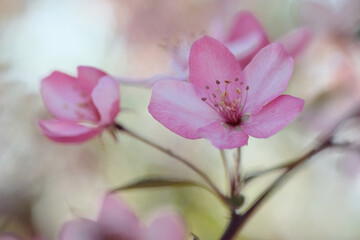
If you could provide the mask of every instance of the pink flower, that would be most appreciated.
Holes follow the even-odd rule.
[[[150,103],[148,108],[153,117],[173,132],[189,139],[208,138],[217,148],[226,149],[240,147],[248,143],[248,135],[259,138],[267,138],[278,132],[292,121],[303,109],[303,100],[287,95],[280,95],[286,88],[293,69],[293,60],[280,43],[271,44],[259,51],[243,71],[235,57],[221,42],[210,37],[205,36],[194,43],[191,49],[189,63],[189,83],[173,80],[160,81],[154,85]]]
[[[249,63],[259,50],[271,43],[262,25],[251,12],[242,11],[235,15],[229,29],[224,27],[225,23],[216,19],[223,19],[223,17],[216,18],[212,25],[213,25],[211,35],[223,42],[231,51],[235,55],[241,66],[243,69]],[[189,67],[188,62],[191,44],[191,41],[185,38],[180,38],[178,46],[175,48],[171,48],[169,52],[170,54],[173,72],[169,74],[159,74],[145,79],[139,80],[121,77],[117,79],[122,83],[151,86],[158,81],[167,79],[170,80],[181,80],[186,81],[188,78]],[[277,41],[283,43],[288,52],[294,57],[303,51],[309,42],[311,37],[310,31],[306,28],[299,28],[292,31]]]
[[[116,116],[120,110],[119,103],[119,88],[116,81],[103,72],[94,68],[82,66],[78,68],[78,77],[73,77],[63,73],[56,71],[41,81],[41,92],[44,102],[54,119],[39,121],[39,125],[43,133],[50,139],[57,142],[66,143],[76,143],[85,141],[95,136],[103,131],[107,127],[112,125]]]
[[[308,26],[313,28],[323,33],[332,35],[336,37],[353,38],[358,28],[360,21],[360,0],[345,0],[341,1],[321,0],[307,0],[302,3],[300,10],[301,15],[302,19]]]
[[[155,217],[152,220],[148,226],[142,226],[134,213],[122,202],[114,196],[108,195],[104,198],[102,207],[97,221],[85,219],[74,220],[66,223],[60,235],[60,240],[124,240],[122,239],[131,240],[185,240],[186,232],[184,224],[181,218],[176,214],[168,212],[159,214]]]
[[[12,234],[8,233],[2,233],[0,236],[0,240],[19,240],[21,239],[16,236]]]
[[[0,236],[0,240],[20,240],[22,239],[17,236],[11,233],[1,233]],[[31,239],[35,240],[41,240],[41,238],[37,237]]]

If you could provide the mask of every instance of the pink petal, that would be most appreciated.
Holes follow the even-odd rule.
[[[0,240],[22,240],[13,234],[7,233],[2,233],[0,236]]]
[[[96,222],[84,219],[79,219],[81,220],[74,220],[65,224],[60,234],[60,240],[102,240],[105,238],[102,234],[102,230],[98,224]]]
[[[50,139],[57,142],[66,143],[79,143],[87,140],[95,136],[101,132],[102,128],[94,128],[88,127],[72,122],[57,120],[45,120],[37,122],[39,126],[44,135],[45,135]]]
[[[225,87],[224,81],[227,80],[233,81],[237,78],[239,79],[238,83],[238,87],[241,88],[240,83],[243,79],[243,73],[235,57],[224,44],[217,40],[207,36],[205,36],[198,40],[192,45],[189,62],[189,81],[203,89],[207,86],[211,87],[209,90],[212,94],[218,86],[223,91]],[[222,84],[217,86],[216,82],[218,79]],[[235,90],[236,86],[232,89]],[[234,93],[233,91],[230,96]]]
[[[248,137],[247,135],[243,133],[241,129],[237,129],[233,127],[224,125],[220,122],[215,122],[199,130],[200,134],[205,138],[209,139],[214,146],[220,149],[228,149],[237,148],[246,145],[248,141]]]
[[[264,106],[264,107],[260,112],[256,114],[251,116],[246,122],[241,125],[245,133],[251,136],[259,138],[266,138],[271,136],[280,131],[296,118],[303,109],[304,101],[301,99],[287,95],[281,95]]]
[[[186,229],[185,224],[182,219],[181,217],[176,214],[172,213],[162,213],[162,214],[156,217],[151,223],[148,227],[143,240],[184,240],[186,236]]]
[[[280,39],[279,42],[283,43],[283,44],[285,48],[292,57],[296,56],[304,50],[310,41],[312,36],[312,35],[311,31],[307,28],[303,27],[303,28],[296,29],[287,34]]]
[[[186,81],[188,78],[188,71],[185,71],[178,74],[161,74],[142,79],[131,78],[127,77],[117,77],[113,79],[117,80],[120,84],[123,84],[137,86],[152,87],[153,85],[159,81],[164,80],[173,80]]]
[[[102,208],[99,217],[98,221],[100,225],[105,229],[106,235],[117,236],[121,239],[139,239],[142,233],[142,229],[140,224],[137,218],[130,208],[128,207],[116,197],[112,195],[107,195],[104,199]]]
[[[117,114],[120,112],[119,101],[120,101],[119,96],[120,96],[118,83],[112,78],[108,76],[103,76],[99,81],[92,93],[92,99],[100,115],[100,123],[103,125],[107,125],[113,123]]]
[[[99,118],[98,114],[91,100],[90,95],[83,89],[83,85],[75,78],[60,72],[56,71],[46,78],[42,80],[41,85],[41,93],[45,104],[48,109],[54,117],[60,120],[81,121],[87,120],[88,121],[97,121]]]
[[[286,51],[282,44],[277,43],[273,43],[262,49],[258,53],[244,70],[245,74],[246,82],[249,88],[247,99],[243,112],[255,114],[262,109],[263,105],[277,97],[285,90],[292,73],[293,67],[293,59]]]
[[[78,78],[82,87],[83,91],[90,95],[95,86],[97,85],[100,78],[108,74],[98,69],[92,67],[86,66],[79,66],[77,69],[78,74]]]
[[[173,80],[164,80],[155,84],[152,89],[152,94],[148,110],[152,116],[170,130],[179,135],[189,139],[197,139],[202,137],[198,133],[198,129],[207,125],[220,118],[218,113],[201,100],[202,97],[207,97],[206,92],[194,85],[189,83]]]
[[[247,43],[245,42],[250,42],[249,49],[246,50],[244,49],[242,54],[238,53],[237,56],[241,66],[243,68],[251,61],[258,51],[270,43],[270,42],[264,29],[260,23],[252,13],[245,11],[238,13],[234,18],[233,23],[227,36],[225,40],[228,44],[232,44],[242,42]]]

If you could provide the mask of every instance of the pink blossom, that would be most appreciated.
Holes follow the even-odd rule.
[[[322,0],[307,0],[302,3],[300,11],[303,21],[310,27],[315,29],[323,33],[333,35],[337,37],[353,38],[358,28],[360,21],[360,0],[344,0],[340,1]]]
[[[112,125],[116,116],[120,110],[119,103],[119,90],[117,82],[105,73],[92,67],[79,66],[78,69],[78,77],[73,77],[61,72],[56,71],[41,81],[41,93],[45,104],[52,115],[53,119],[39,121],[39,125],[43,133],[50,139],[57,142],[66,143],[76,143],[85,141],[95,136],[103,131],[107,127]]]
[[[227,47],[219,41],[207,36],[205,36],[194,43],[191,49],[189,61],[189,83],[173,80],[160,81],[154,85],[149,107],[149,111],[156,120],[175,133],[189,139],[208,138],[217,148],[226,149],[240,147],[247,144],[249,135],[258,138],[267,138],[278,132],[291,122],[303,109],[303,100],[287,95],[281,95],[286,88],[293,69],[293,60],[280,43],[271,44],[260,50],[242,72],[237,60]]]
[[[184,224],[181,218],[174,213],[168,212],[164,212],[155,216],[148,226],[143,226],[133,212],[122,202],[114,196],[108,194],[104,199],[102,207],[97,221],[93,221],[88,219],[80,219],[71,221],[65,224],[60,235],[60,240],[103,240],[107,239],[116,240],[120,240],[124,239],[131,240],[183,240],[185,239],[186,232]]]
[[[242,11],[235,15],[229,28],[224,28],[225,22],[214,21],[211,35],[223,42],[232,52],[236,57],[239,62],[241,67],[244,68],[249,63],[259,50],[271,43],[262,25],[253,14],[247,11]],[[188,78],[189,67],[188,62],[190,51],[192,41],[186,38],[179,38],[178,47],[169,49],[171,64],[173,72],[169,74],[159,74],[145,79],[139,80],[128,78],[117,78],[121,83],[134,84],[152,86],[155,82],[166,79],[171,80],[187,80]],[[307,45],[311,37],[311,33],[307,28],[301,27],[290,32],[277,41],[283,43],[288,52],[294,57],[303,51]]]
[[[17,236],[11,233],[1,233],[0,236],[0,240],[20,240],[22,239]],[[37,237],[31,239],[35,240],[41,240],[41,238]]]
[[[0,240],[21,240],[21,239],[14,235],[9,233],[2,233],[0,236]]]

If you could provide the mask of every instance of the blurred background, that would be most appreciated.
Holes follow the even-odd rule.
[[[270,139],[250,139],[248,146],[243,147],[243,174],[258,169],[264,169],[300,156],[313,147],[315,138],[348,112],[359,106],[360,54],[360,0],[186,0],[182,1],[150,0],[0,0],[0,216],[0,231],[15,232],[27,240],[36,233],[47,239],[56,239],[64,221],[77,217],[96,218],[103,192],[144,176],[159,175],[200,180],[193,172],[174,160],[127,136],[119,134],[119,142],[115,142],[110,134],[105,133],[100,137],[80,145],[63,145],[51,142],[40,134],[36,121],[49,115],[42,102],[39,90],[40,80],[56,69],[74,75],[78,65],[90,65],[104,70],[113,75],[141,78],[171,71],[171,56],[183,39],[190,43],[205,34],[210,34],[215,22],[226,30],[234,14],[242,10],[249,10],[256,16],[264,27],[271,41],[275,41],[297,27],[305,26],[312,30],[312,40],[296,59],[294,73],[286,93],[305,99],[306,108],[298,120]],[[360,239],[360,159],[357,150],[343,151],[337,149],[323,152],[312,159],[298,171],[263,205],[246,226],[238,239]],[[154,210],[169,207],[179,210],[186,219],[189,231],[206,240],[218,239],[228,220],[228,211],[209,193],[193,188],[164,188],[126,191],[119,194],[145,222]],[[153,119],[146,110],[152,90],[131,86],[120,86],[122,111],[117,120],[140,134],[187,158],[208,173],[221,189],[225,189],[225,178],[219,151],[206,140],[186,140],[172,133]],[[255,180],[244,189],[247,205],[279,174],[273,173]],[[359,142],[359,120],[353,119],[342,126],[336,137],[341,140]]]

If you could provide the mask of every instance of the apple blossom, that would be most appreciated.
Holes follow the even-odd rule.
[[[75,240],[79,239],[94,240],[104,240],[108,239],[115,240],[123,240],[121,239],[134,240],[184,240],[186,235],[185,225],[179,216],[170,212],[162,213],[155,216],[148,226],[143,226],[133,212],[121,201],[112,195],[107,195],[104,199],[103,204],[98,219],[95,221],[87,219],[77,219],[66,223],[63,228],[60,235],[60,240]]]
[[[189,82],[185,82],[170,80],[160,81],[154,85],[150,102],[148,109],[152,116],[166,127],[175,133],[189,139],[208,138],[215,147],[223,149],[236,148],[247,144],[249,135],[258,138],[267,138],[278,132],[292,121],[302,111],[304,102],[303,100],[287,95],[281,95],[286,88],[293,69],[293,60],[280,43],[271,44],[260,50],[242,72],[237,60],[227,47],[218,40],[205,36],[194,43],[191,49],[189,61]]]
[[[117,82],[105,73],[97,69],[91,67],[79,66],[77,78],[73,77],[61,72],[56,71],[41,81],[41,92],[45,105],[52,115],[54,119],[39,121],[39,125],[43,133],[50,139],[57,142],[66,143],[76,143],[85,141],[95,136],[103,131],[107,127],[112,125],[116,116],[120,110],[119,103],[119,91]]]
[[[234,17],[228,29],[224,28],[225,23],[218,20],[213,22],[213,27],[210,35],[223,42],[231,51],[235,55],[241,66],[243,69],[249,63],[259,50],[271,43],[262,25],[253,14],[247,11],[241,11]],[[173,73],[167,74],[160,74],[140,80],[123,77],[117,79],[122,83],[152,86],[156,82],[162,80],[188,80],[189,68],[188,62],[190,51],[192,41],[184,37],[180,37],[177,47],[170,48],[169,51]],[[307,28],[301,27],[290,32],[278,40],[283,43],[288,52],[294,57],[304,50],[308,43],[311,37],[311,33]]]

